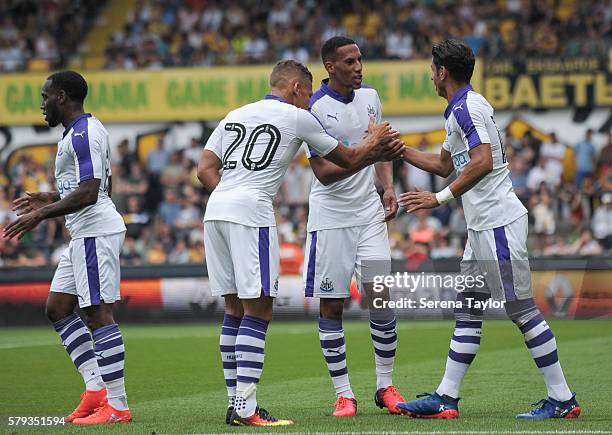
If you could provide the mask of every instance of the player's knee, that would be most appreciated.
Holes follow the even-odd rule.
[[[340,320],[342,319],[344,303],[344,299],[341,298],[337,299],[320,299],[320,316],[325,319],[336,320]]]
[[[515,323],[520,326],[532,319],[541,314],[532,297],[528,299],[511,301],[507,301],[505,304],[505,310],[509,318]]]
[[[48,319],[53,323],[57,322],[61,320],[71,314],[73,312],[68,312],[62,307],[57,305],[51,304],[47,304],[45,308],[45,314]]]
[[[456,301],[457,302],[454,312],[455,319],[460,321],[469,320],[483,320],[484,316],[484,310],[481,308],[484,301],[489,298],[489,294],[478,292],[461,292],[457,294]]]

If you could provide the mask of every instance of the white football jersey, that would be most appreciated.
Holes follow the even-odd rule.
[[[326,155],[338,146],[338,141],[327,134],[321,125],[311,113],[284,102],[281,98],[268,94],[263,100],[246,105],[231,112],[221,121],[207,141],[205,148],[215,153],[223,163],[223,170],[220,181],[212,193],[206,207],[205,221],[221,220],[253,227],[267,227],[276,225],[273,208],[273,199],[277,192],[289,164],[304,141],[308,142],[322,156]]]
[[[371,165],[349,177],[325,186],[314,176],[309,199],[309,213],[307,231],[311,231],[359,226],[384,220],[384,210],[374,183],[375,168]],[[321,123],[329,134],[348,147],[361,143],[366,133],[370,117],[374,117],[377,123],[381,121],[381,106],[379,97],[375,89],[364,86],[355,90],[347,97],[338,94],[328,87],[327,79],[322,81],[321,88],[311,97],[311,111]],[[308,142],[307,154],[310,159],[318,154]]]
[[[109,180],[111,174],[111,166],[109,136],[107,131],[98,119],[89,114],[84,114],[73,121],[65,130],[62,138],[58,143],[57,154],[55,164],[55,176],[57,188],[61,198],[76,190],[80,182],[92,179],[101,179],[97,202],[79,211],[65,216],[66,225],[73,239],[87,237],[94,237],[118,233],[126,231],[123,219],[116,209],[108,194]]]
[[[500,227],[512,222],[528,212],[515,194],[510,178],[505,150],[500,133],[495,123],[493,109],[483,96],[473,91],[472,87],[468,85],[457,92],[445,110],[447,136],[442,147],[451,154],[454,167],[458,176],[470,160],[469,150],[481,144],[490,144],[493,162],[493,170],[482,179],[471,189],[462,195],[462,200],[468,229],[479,231]]]

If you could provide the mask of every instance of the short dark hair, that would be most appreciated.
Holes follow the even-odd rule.
[[[334,61],[335,59],[337,49],[344,46],[356,44],[356,42],[348,37],[340,36],[334,36],[326,41],[323,45],[321,49],[321,58],[324,63],[328,61]]]
[[[459,83],[469,83],[472,76],[475,64],[475,57],[473,51],[465,42],[455,39],[450,39],[433,45],[432,50],[433,62],[438,70],[442,65],[448,70],[451,77]]]
[[[306,66],[294,60],[284,60],[278,62],[274,67],[270,76],[270,86],[273,87],[279,86],[281,82],[295,76],[299,76],[301,80],[308,80],[312,82],[313,78],[312,74]]]
[[[55,73],[46,78],[51,81],[51,87],[56,90],[63,90],[68,96],[72,100],[82,103],[87,96],[88,86],[83,76],[74,71],[68,70]]]

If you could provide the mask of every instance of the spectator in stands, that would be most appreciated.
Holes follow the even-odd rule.
[[[574,146],[574,151],[576,159],[576,186],[581,187],[584,177],[592,175],[594,174],[594,168],[595,148],[592,142],[593,129],[588,129],[585,135],[585,139]]]
[[[168,257],[168,263],[173,264],[188,264],[190,261],[191,254],[187,247],[187,245],[184,239],[180,238],[177,242],[173,250]]]
[[[301,155],[298,155],[289,165],[281,186],[281,194],[283,199],[283,203],[293,208],[307,204],[313,175],[311,169],[303,166],[300,162]]]
[[[190,147],[184,150],[183,155],[184,157],[197,165],[199,163],[201,156],[203,152],[203,145],[198,138],[191,138],[191,143]]]
[[[136,239],[140,237],[142,230],[149,222],[150,218],[148,214],[142,210],[140,198],[136,196],[129,196],[127,203],[127,212],[123,216],[124,221],[127,230],[126,235],[127,239],[131,237]]]
[[[594,239],[591,230],[586,228],[581,231],[579,238],[570,246],[571,254],[581,256],[594,256],[601,255],[603,251],[598,241]]]
[[[550,134],[550,139],[542,144],[540,152],[540,156],[544,163],[544,168],[546,173],[546,177],[555,188],[556,188],[560,185],[563,172],[563,162],[565,157],[566,147],[558,141],[558,140],[554,132]]]
[[[521,156],[514,156],[510,162],[510,178],[511,178],[514,190],[518,198],[525,204],[527,200],[529,195],[529,191],[527,183],[528,177],[526,171],[526,166],[524,158]]]
[[[171,189],[165,190],[164,199],[159,206],[159,215],[163,223],[164,223],[172,227],[174,227],[177,219],[180,213],[182,208],[178,201],[176,191]]]
[[[602,176],[606,177],[605,176],[612,172],[612,131],[608,131],[607,143],[602,149],[599,156],[597,164],[598,173]]]
[[[160,176],[160,182],[165,190],[172,190],[178,194],[182,184],[189,181],[189,172],[186,173],[183,164],[181,151],[175,151],[170,155],[170,159],[167,165],[162,170]]]
[[[168,164],[170,157],[170,153],[165,149],[164,145],[164,141],[163,137],[160,137],[157,142],[157,147],[153,150],[150,151],[147,157],[147,163],[146,167],[148,172],[154,175],[159,175]]]
[[[142,265],[142,255],[138,251],[135,239],[131,237],[126,237],[122,249],[120,258],[122,265],[133,266]]]
[[[608,250],[612,250],[612,192],[605,192],[601,198],[601,205],[594,211],[592,222],[592,229],[594,237],[600,242],[604,249]]]

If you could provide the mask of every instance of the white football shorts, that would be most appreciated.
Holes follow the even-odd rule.
[[[511,302],[510,301],[527,299],[532,297],[531,277],[527,250],[528,216],[526,214],[511,223],[501,227],[480,231],[468,230],[468,238],[461,263],[461,271],[463,275],[484,276],[485,288],[477,291],[489,292],[494,300]]]
[[[51,292],[65,293],[77,296],[79,307],[83,308],[102,303],[112,303],[120,299],[120,254],[125,235],[124,232],[104,236],[79,238],[71,240],[67,248],[62,254],[50,287]]]
[[[237,294],[240,299],[250,299],[266,296],[276,297],[278,293],[278,281],[280,269],[280,253],[276,227],[251,227],[236,223],[225,221],[206,221],[204,225],[204,236],[207,268],[212,296],[222,296],[230,294]]]
[[[303,273],[306,297],[335,298],[349,298],[351,281],[354,273],[361,293],[363,290],[362,284],[372,282],[376,275],[389,275],[391,266],[390,249],[386,224],[382,222],[375,222],[370,224],[354,227],[320,230],[310,232],[307,237],[305,252],[304,269]]]

